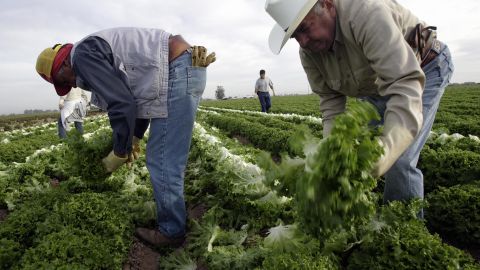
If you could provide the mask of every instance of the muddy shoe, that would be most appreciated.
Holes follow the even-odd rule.
[[[150,245],[156,247],[178,247],[182,245],[185,239],[184,237],[171,238],[164,235],[159,231],[154,229],[140,228],[135,229],[135,233],[141,240]]]

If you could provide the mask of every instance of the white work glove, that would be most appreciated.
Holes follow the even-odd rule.
[[[130,169],[133,163],[133,162],[139,158],[141,152],[140,145],[140,139],[135,136],[134,136],[132,140],[132,150],[130,154],[128,156],[127,165]]]
[[[116,155],[113,150],[109,153],[109,155],[103,159],[102,158],[102,162],[106,171],[109,173],[110,173],[116,170],[128,160],[128,157],[123,158]]]
[[[376,163],[372,171],[372,176],[377,178],[385,174],[411,144],[413,142],[413,138],[411,134],[408,130],[403,127],[399,126],[394,126],[388,130],[388,133],[383,135],[379,139],[379,144],[384,148],[384,153],[379,159]]]

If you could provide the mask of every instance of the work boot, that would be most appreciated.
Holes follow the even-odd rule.
[[[135,229],[135,233],[141,240],[154,247],[178,247],[182,245],[185,239],[183,236],[174,238],[168,237],[163,234],[158,230],[154,229],[140,228]]]

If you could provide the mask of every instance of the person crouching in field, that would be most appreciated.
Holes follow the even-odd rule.
[[[272,51],[278,54],[289,38],[295,38],[300,46],[300,59],[312,89],[320,96],[320,109],[323,115],[324,125],[323,132],[325,137],[329,135],[335,116],[345,111],[347,96],[357,97],[370,102],[376,107],[382,118],[380,124],[384,125],[380,140],[385,153],[375,165],[373,176],[385,176],[384,202],[399,200],[404,201],[424,196],[422,173],[417,167],[419,156],[431,130],[440,100],[454,70],[449,49],[446,45],[436,39],[436,29],[419,20],[414,14],[393,0],[301,0],[297,1],[283,0],[267,0],[265,10],[277,22],[270,34],[269,44]]]
[[[86,116],[87,110],[88,97],[85,93],[85,91],[79,88],[72,88],[65,96],[60,96],[59,103],[60,116],[58,120],[58,134],[61,139],[68,137],[66,133],[70,128],[70,123],[73,122],[77,131],[81,134],[83,134],[83,118]]]
[[[206,67],[216,59],[214,53],[207,55],[207,50],[201,46],[191,46],[179,35],[174,35],[159,29],[125,27],[103,30],[89,35],[75,44],[56,45],[46,49],[40,54],[37,60],[36,70],[44,79],[53,84],[58,95],[62,96],[71,91],[72,87],[78,87],[92,92],[91,102],[100,108],[107,111],[113,132],[113,150],[102,161],[107,172],[113,172],[125,163],[130,162],[137,158],[140,152],[139,142],[150,123],[150,132],[146,152],[146,161],[152,183],[157,210],[158,227],[154,229],[137,228],[136,233],[139,238],[153,246],[180,246],[184,240],[186,221],[186,211],[183,190],[184,175],[197,107],[206,85]]]

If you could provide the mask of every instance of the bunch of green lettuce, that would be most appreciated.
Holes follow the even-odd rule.
[[[376,198],[372,191],[377,184],[370,172],[383,151],[377,140],[377,131],[368,126],[370,121],[379,119],[378,114],[372,105],[365,102],[356,101],[351,103],[347,111],[343,114],[336,117],[330,136],[319,141],[308,134],[297,136],[297,140],[293,142],[297,148],[302,146],[306,158],[283,158],[281,164],[277,165],[272,160],[261,159],[260,163],[266,173],[266,184],[275,189],[281,194],[295,197],[298,218],[306,231],[318,236],[340,229],[349,230],[357,222],[366,220],[374,214]]]
[[[447,188],[439,187],[439,189],[429,194],[427,198],[429,205],[426,212],[426,218],[430,227],[436,232],[449,239],[461,244],[471,244],[480,245],[480,181],[469,184],[459,185]]]
[[[348,269],[362,270],[363,269],[429,269],[433,270],[440,269],[479,269],[479,266],[474,264],[473,259],[469,255],[458,249],[443,243],[441,239],[436,235],[430,234],[423,221],[416,217],[422,205],[422,201],[415,201],[408,205],[395,201],[381,208],[377,217],[371,224],[370,232],[365,235],[361,244],[354,248],[352,253],[348,260]]]

